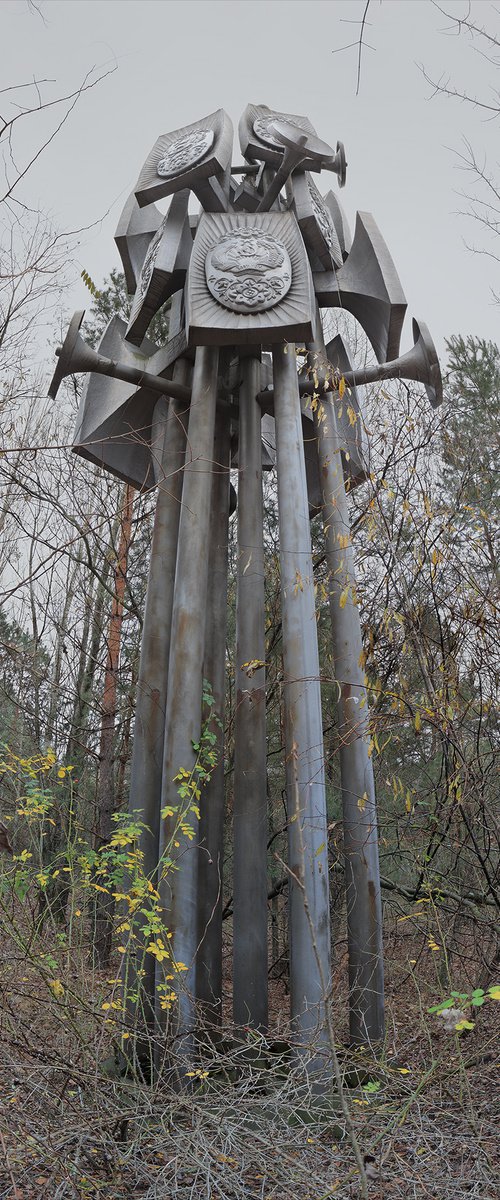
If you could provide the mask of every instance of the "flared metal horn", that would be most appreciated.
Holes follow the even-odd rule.
[[[347,166],[344,143],[337,140],[336,147],[336,154],[331,163],[326,163],[323,169],[336,173],[338,177],[338,184],[340,188],[344,188],[346,181],[346,174]]]
[[[76,311],[71,321],[62,347],[58,347],[55,352],[59,360],[48,390],[48,396],[55,400],[62,379],[69,375],[93,370],[93,362],[97,355],[87,345],[80,336],[79,332],[86,310]]]
[[[85,343],[79,332],[85,311],[80,311],[75,313],[70,324],[63,346],[56,350],[59,362],[51,382],[48,393],[51,398],[55,398],[62,379],[70,375],[90,372],[104,375],[147,388],[155,392],[189,402],[191,394],[190,389],[173,381],[151,374],[137,367],[129,366],[98,354]]]
[[[361,324],[374,350],[379,362],[383,363],[399,354],[400,337],[407,304],[391,255],[372,215],[358,211],[354,238],[350,252],[344,265],[340,270],[318,272],[313,275],[315,290],[319,307],[341,308],[350,312]]]
[[[424,385],[431,407],[438,407],[442,402],[443,394],[441,370],[435,346],[427,326],[423,321],[418,321],[414,318],[412,322],[414,345],[412,349],[397,359],[375,367],[346,374],[345,379],[348,384],[355,382],[358,386],[363,384],[397,378],[413,380]]]

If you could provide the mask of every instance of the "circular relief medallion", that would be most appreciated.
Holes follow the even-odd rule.
[[[257,313],[273,307],[285,297],[289,290],[292,278],[291,262],[286,249],[277,238],[258,229],[245,228],[234,230],[224,235],[220,240],[207,254],[205,265],[207,285],[213,297],[223,306],[235,312],[244,313]]]
[[[273,147],[283,148],[282,144],[272,131],[272,126],[274,121],[284,121],[298,130],[302,133],[307,132],[303,123],[296,119],[292,118],[286,114],[275,112],[270,116],[256,119],[253,123],[253,130],[260,140]]]
[[[337,233],[335,227],[332,216],[319,191],[312,180],[309,180],[308,185],[311,200],[318,225],[326,243],[333,257],[335,257],[335,253],[339,250]]]
[[[156,171],[158,176],[168,178],[179,174],[192,167],[202,159],[212,147],[215,139],[214,131],[199,129],[185,135],[173,141],[164,156],[157,164]]]
[[[148,289],[155,265],[156,258],[159,246],[165,229],[166,221],[166,216],[156,233],[153,237],[150,243],[143,263],[139,284],[139,289],[141,296],[144,296]]]

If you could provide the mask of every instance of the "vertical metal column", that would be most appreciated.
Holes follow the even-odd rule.
[[[287,768],[289,865],[290,871],[290,970],[292,1016],[304,1057],[315,1037],[325,1046],[326,1037],[324,1011],[330,986],[330,933],[326,806],[319,664],[310,532],[295,346],[273,348],[274,402],[276,429],[283,635],[285,729]],[[321,1065],[321,1055],[309,1065],[311,1073]]]
[[[227,591],[228,561],[228,532],[230,485],[230,422],[227,413],[219,411],[216,416],[212,491],[206,636],[203,673],[212,690],[213,705],[211,712],[215,720],[211,727],[217,738],[217,764],[208,783],[203,790],[198,840],[199,844],[198,953],[196,976],[196,991],[205,1024],[210,1028],[220,1027],[222,1015],[222,921],[224,786],[224,711],[226,676]]]
[[[175,809],[181,804],[176,777],[182,768],[190,774],[196,763],[197,753],[193,746],[200,741],[202,717],[202,692],[207,592],[210,512],[219,349],[212,347],[200,347],[196,350],[179,529],[171,639],[163,764],[162,805]],[[195,963],[197,944],[197,879],[199,831],[196,816],[190,812],[186,822],[194,828],[193,840],[179,830],[175,839],[178,845],[169,850],[175,864],[163,870],[160,888],[165,920],[173,931],[172,943],[175,961],[188,969],[175,975],[174,989],[177,993],[176,1031],[183,1044],[183,1055],[189,1055],[195,1020]],[[172,824],[168,818],[161,821],[160,832],[160,855],[167,847]]]
[[[261,411],[256,398],[260,385],[260,360],[254,356],[240,359],[241,372],[238,462],[238,545],[235,686],[236,706],[235,714],[233,920],[233,1012],[235,1024],[266,1030],[268,1021],[267,882],[267,850],[268,828],[266,770],[265,623],[262,472]]]
[[[339,436],[337,430],[334,402],[327,393],[321,395],[321,414],[316,407],[314,418],[323,495],[323,514],[331,621],[335,674],[339,687],[338,713],[347,903],[350,1002],[349,1015],[352,1044],[369,1044],[384,1037],[384,991],[382,921],[376,803],[372,760],[368,754],[369,728],[368,699],[364,671],[361,665],[362,643],[359,610],[355,596],[355,568]],[[321,377],[318,364],[325,355],[324,343],[318,342],[309,347],[311,364]]]
[[[185,457],[187,413],[185,402],[161,397],[154,410],[152,437],[152,453],[158,490],[154,522],[141,646],[131,767],[129,810],[131,815],[139,813],[146,827],[141,836],[144,872],[155,886],[158,866],[162,767],[168,668],[178,531]],[[155,1003],[155,959],[150,955],[143,955],[139,944],[130,940],[130,953],[124,967],[127,993],[140,992],[137,1004],[127,1006],[136,1026],[147,1034],[153,1030]],[[187,386],[190,368],[187,360],[179,359],[174,368],[174,380]],[[150,1054],[150,1047],[143,1045],[142,1056]],[[138,982],[137,967],[145,971]],[[135,1050],[141,1056],[140,1039]]]

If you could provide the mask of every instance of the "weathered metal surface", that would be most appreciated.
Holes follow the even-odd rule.
[[[363,368],[355,372],[349,371],[345,377],[349,384],[353,379],[359,385],[399,378],[413,380],[423,384],[432,407],[438,407],[442,402],[443,396],[442,379],[438,357],[427,326],[424,322],[413,319],[412,323],[414,342],[413,348],[396,360],[381,364],[377,367]]]
[[[56,351],[59,361],[48,391],[49,396],[54,400],[63,378],[69,375],[89,372],[107,376],[112,379],[118,379],[151,390],[157,394],[171,395],[182,400],[190,401],[190,393],[188,389],[167,378],[161,378],[146,371],[141,367],[127,365],[126,354],[121,362],[116,362],[93,351],[83,340],[79,333],[85,311],[78,311],[72,319],[63,346]],[[144,362],[143,355],[134,356],[134,361]]]
[[[336,418],[345,482],[351,491],[369,477],[369,451],[362,408],[356,385],[352,381],[342,403],[337,406]],[[323,506],[323,492],[321,475],[318,466],[317,443],[313,410],[310,398],[306,394],[301,396],[307,483],[309,503],[315,513]],[[324,354],[320,355],[316,364],[312,366],[312,354],[309,359],[308,374],[318,381],[318,401],[321,406],[324,396],[325,368],[331,371],[338,378],[353,377],[350,361],[341,336],[337,335],[328,345]],[[299,390],[301,379],[299,372]]]
[[[211,208],[211,204],[220,206],[215,211],[225,211],[228,203],[221,181],[231,164],[233,133],[232,123],[224,110],[220,109],[204,118],[158,138],[143,166],[135,191],[138,202],[141,207],[186,188],[200,193],[201,202]],[[211,179],[214,187],[207,190],[206,181]]]
[[[342,457],[345,480],[350,489],[365,481],[369,474],[369,451],[360,401],[355,384],[351,382],[345,403],[339,407],[337,421],[342,449]],[[310,396],[317,389],[321,400],[327,380],[322,380],[320,389],[314,381],[315,370],[309,368],[300,370],[298,375],[301,404],[303,439],[308,497],[311,517],[317,513],[323,505],[322,485],[319,472],[316,440]],[[350,361],[341,338],[338,336],[329,343],[326,352],[331,368],[332,378],[356,378],[351,369]],[[275,452],[274,403],[274,389],[266,389],[258,394],[258,400],[264,413],[262,429],[266,428],[266,443],[270,458]],[[320,362],[326,364],[326,359],[323,355]]]
[[[323,198],[324,203],[331,215],[336,231],[342,254],[342,260],[345,261],[349,254],[352,246],[352,236],[348,220],[343,208],[336,195],[330,190]]]
[[[125,336],[133,345],[139,345],[151,321],[168,298],[184,285],[192,247],[192,241],[188,216],[189,190],[185,189],[173,196],[169,209],[156,234],[150,241],[141,270]]]
[[[152,415],[158,400],[158,392],[91,372],[84,385],[75,429],[73,449],[75,453],[104,468],[140,490],[154,485],[150,448]],[[150,355],[154,353],[156,347],[147,341],[143,342],[140,351],[133,351],[124,340],[125,322],[115,315],[108,325],[99,344],[98,354],[112,360],[120,359],[125,365],[146,366]]]
[[[398,355],[402,327],[407,306],[404,294],[390,253],[371,214],[358,212],[354,238],[350,252],[344,266],[337,272],[316,272],[313,277],[317,300],[320,307],[342,308],[352,313],[362,326],[372,345],[379,362],[384,362]]]
[[[208,344],[229,345],[269,343],[290,336],[308,338],[307,330],[311,330],[314,310],[311,275],[300,232],[293,214],[273,212],[264,214],[204,214],[200,219],[190,262],[186,303],[189,344]]]
[[[161,879],[160,886],[165,922],[173,931],[172,945],[176,964],[183,964],[175,976],[174,986],[177,993],[177,1004],[173,1019],[179,1049],[185,1055],[192,1053],[192,1037],[195,1025],[196,959],[198,924],[198,823],[196,815],[187,804],[186,823],[193,828],[193,838],[178,828],[174,846],[168,845],[184,802],[179,796],[178,772],[182,770],[191,774],[195,767],[202,723],[202,692],[207,590],[210,512],[217,385],[218,352],[216,348],[199,348],[196,354],[192,385],[192,396],[179,528],[169,665],[169,679],[166,712],[162,792],[162,809],[174,814],[162,819],[160,830],[160,854],[168,853],[174,862]],[[165,975],[159,962],[157,980]]]
[[[198,839],[199,845],[198,876],[198,946],[196,978],[196,991],[202,1022],[211,1029],[219,1026],[222,1018],[222,923],[224,803],[225,797],[224,758],[224,727],[226,667],[228,547],[228,526],[230,507],[230,424],[224,413],[219,410],[216,417],[213,457],[213,471],[210,528],[209,573],[206,603],[207,607],[205,649],[203,675],[210,686],[213,706],[204,716],[210,718],[210,729],[216,736],[217,764],[202,794]]]
[[[337,708],[343,815],[348,934],[350,1003],[350,1037],[354,1044],[379,1043],[384,1035],[383,945],[376,802],[372,760],[369,754],[369,720],[368,697],[362,661],[362,643],[360,619],[355,587],[354,559],[341,454],[341,442],[335,420],[335,401],[326,395],[322,397],[322,411],[315,409],[314,418],[318,449],[319,470],[323,491],[323,514],[335,677],[339,688]],[[309,347],[311,366],[321,376],[318,363],[325,354],[324,342],[317,342]]]
[[[252,212],[256,210],[259,203],[260,197],[255,187],[255,176],[250,177],[246,176],[240,181],[231,178],[229,187],[230,211],[239,211]]]
[[[300,131],[294,126],[282,121],[273,121],[269,127],[275,137],[284,147],[283,160],[274,177],[269,183],[259,204],[257,212],[269,211],[294,170],[300,167],[304,168],[306,163],[313,169],[319,170],[330,163],[333,170],[334,156],[333,151],[330,146],[313,135]]]
[[[361,412],[355,387],[391,379],[408,379],[423,384],[432,407],[437,407],[442,403],[443,395],[442,379],[438,357],[427,326],[422,321],[412,320],[414,343],[413,349],[397,359],[389,362],[353,370],[341,338],[337,336],[329,345],[327,352],[330,368],[325,357],[316,364],[321,370],[321,395],[337,391],[341,378],[350,391],[343,415],[337,418],[341,423],[341,436],[344,447],[353,452],[357,467],[354,474],[354,482],[362,481],[355,475],[364,474],[366,455],[362,450],[363,432],[362,422],[358,423],[358,431],[349,433],[348,424],[352,426],[352,416],[361,417]],[[302,400],[303,411],[307,411],[307,397],[319,392],[315,369],[309,367],[299,373],[299,389]],[[272,388],[267,388],[257,396],[264,412],[273,413],[274,393]]]
[[[146,827],[141,836],[144,872],[156,887],[157,879],[164,731],[177,542],[186,447],[186,428],[188,412],[178,401],[159,399],[155,409],[150,451],[157,488],[157,496],[142,635],[132,754],[129,805],[131,816],[139,814]],[[127,988],[130,993],[138,992],[139,1002],[128,1006],[136,1024],[151,1032],[154,1023],[155,1003],[155,958],[144,954],[139,934],[137,944],[132,944],[127,966]],[[188,384],[190,368],[186,360],[180,360],[174,368],[178,383]],[[137,969],[144,969],[143,978],[137,976]]]
[[[295,171],[292,182],[294,210],[310,256],[319,260],[319,265],[329,271],[342,267],[343,255],[335,223],[330,210],[310,174],[302,171]]]
[[[239,122],[239,137],[242,153],[245,158],[251,160],[261,160],[273,167],[279,168],[282,162],[284,146],[277,136],[274,126],[275,121],[284,121],[295,128],[299,134],[304,133],[316,136],[316,131],[307,117],[284,113],[269,108],[265,105],[248,104]]]
[[[151,204],[141,211],[134,193],[131,193],[121,214],[115,233],[115,242],[121,259],[127,287],[129,294],[133,294],[136,289],[145,257],[152,239],[157,233],[164,219],[163,215],[155,205]]]
[[[265,622],[261,414],[256,397],[261,377],[260,359],[247,357],[239,362],[242,381],[239,393],[237,595],[235,670],[235,740],[233,830],[233,1016],[237,1025],[266,1030],[268,1021],[267,898],[267,851],[268,829],[266,766]]]
[[[274,375],[283,635],[285,729],[290,887],[290,979],[292,1018],[301,1052],[306,1060],[313,1040],[325,1044],[324,1008],[330,985],[330,931],[325,781],[319,664],[308,506],[303,449],[301,413],[294,345],[272,350]],[[308,1067],[312,1073],[321,1066],[321,1052]]]
[[[380,1040],[383,1030],[383,991],[375,797],[368,753],[366,690],[359,662],[361,642],[344,480],[352,487],[366,477],[366,456],[356,384],[401,376],[424,384],[432,405],[441,401],[440,365],[425,325],[414,322],[414,349],[398,358],[406,302],[392,260],[371,215],[358,213],[353,243],[345,216],[332,191],[323,197],[308,172],[333,171],[343,187],[346,169],[344,146],[321,143],[307,118],[248,104],[238,127],[245,162],[231,170],[232,125],[222,109],[157,139],[119,221],[116,238],[129,289],[136,292],[127,334],[139,352],[124,343],[124,323],[115,317],[95,354],[80,337],[81,313],[72,320],[49,392],[53,397],[67,374],[90,372],[79,415],[75,450],[137,487],[159,486],[143,638],[132,768],[131,809],[139,808],[150,830],[143,838],[146,871],[155,879],[158,855],[165,856],[158,885],[178,971],[168,961],[139,967],[144,948],[140,936],[128,966],[141,1011],[133,1051],[146,1050],[146,1033],[168,1026],[183,1076],[193,1051],[196,1001],[214,1025],[221,1019],[221,900],[224,780],[222,759],[202,798],[201,819],[191,810],[180,827],[179,771],[194,772],[202,722],[202,678],[208,677],[220,713],[224,694],[228,514],[235,506],[227,468],[238,465],[239,502],[235,744],[234,1018],[263,1030],[267,1022],[266,816],[262,471],[274,463],[276,442],[282,588],[286,773],[289,831],[291,995],[299,1055],[318,1089],[329,1077],[324,1016],[330,978],[327,836],[320,684],[308,511],[324,508],[335,667],[341,691],[339,710],[348,902],[352,1040],[363,1043]],[[350,312],[362,324],[380,364],[354,373],[340,337],[324,348],[317,304]],[[151,318],[172,294],[169,339],[164,347],[141,340]],[[310,377],[298,381],[295,348],[286,341],[310,343]],[[161,984],[173,973],[177,1004],[169,1016],[161,1005]],[[341,375],[351,390],[337,414],[333,397]],[[306,398],[316,387],[320,375],[321,422]],[[188,212],[188,191],[194,191],[205,211],[199,217]],[[218,347],[233,347],[227,356],[218,382]],[[187,384],[187,360],[196,355],[192,393]],[[173,196],[165,219],[152,202]],[[187,441],[183,423],[192,394]],[[273,372],[264,346],[273,346]]]

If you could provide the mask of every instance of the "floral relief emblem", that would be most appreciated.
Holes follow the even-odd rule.
[[[202,159],[212,147],[215,137],[214,131],[199,129],[185,135],[172,142],[166,153],[159,161],[156,168],[158,176],[168,178],[184,172]]]
[[[309,192],[315,215],[321,232],[334,260],[338,261],[340,250],[338,239],[334,223],[331,215],[318,189],[312,180],[308,181]]]
[[[224,235],[216,245],[208,252],[205,265],[207,285],[213,297],[223,306],[236,312],[247,313],[264,311],[281,301],[289,290],[292,277],[291,263],[285,247],[273,236],[262,231],[246,228],[232,231]]]
[[[283,121],[292,126],[302,133],[307,131],[305,123],[301,122],[299,118],[294,118],[284,113],[274,112],[269,116],[256,119],[253,123],[253,128],[254,132],[260,140],[273,147],[283,148],[283,146],[272,130],[273,122],[278,121]]]
[[[158,249],[165,230],[166,222],[167,218],[165,217],[162,223],[151,241],[146,254],[142,268],[139,284],[139,289],[141,296],[144,296],[149,287],[155,264]]]

